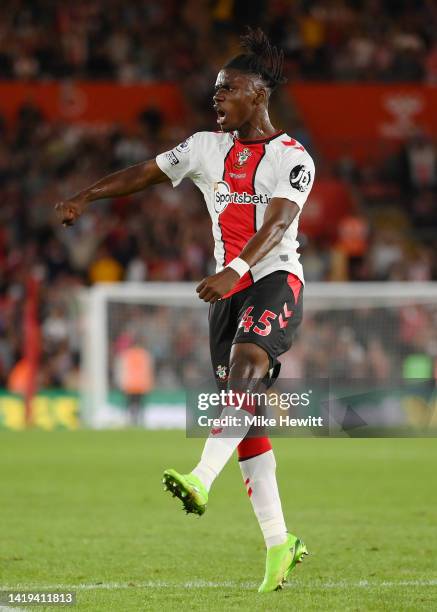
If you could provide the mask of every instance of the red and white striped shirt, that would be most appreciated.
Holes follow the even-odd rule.
[[[294,202],[302,209],[313,184],[315,171],[314,163],[311,157],[301,144],[282,131],[268,138],[248,141],[239,139],[230,133],[198,132],[173,149],[156,156],[157,164],[171,180],[174,188],[186,177],[190,178],[202,192],[211,218],[215,249],[216,268],[217,273],[234,258],[239,256],[242,250],[250,239],[262,225],[266,208],[273,197],[286,198]],[[283,270],[293,273],[304,282],[302,267],[299,261],[297,235],[300,211],[285,233],[281,242],[243,276],[231,293],[241,290],[274,271]]]

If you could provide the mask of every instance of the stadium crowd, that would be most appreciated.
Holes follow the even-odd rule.
[[[25,80],[35,79],[86,78],[128,81],[163,79],[179,81],[192,108],[187,123],[169,132],[158,110],[142,112],[134,129],[115,127],[93,129],[59,123],[49,123],[35,106],[23,105],[13,125],[0,120],[0,387],[6,387],[23,351],[23,314],[26,301],[26,284],[29,274],[40,280],[40,315],[43,351],[38,386],[78,388],[80,320],[76,297],[81,288],[102,281],[195,281],[214,270],[210,224],[200,193],[187,181],[175,191],[165,184],[133,197],[94,204],[77,225],[67,231],[53,218],[53,204],[107,173],[154,156],[199,129],[213,125],[210,95],[217,67],[236,50],[243,23],[261,24],[285,50],[288,77],[335,79],[437,81],[437,7],[432,1],[390,3],[379,0],[317,2],[249,1],[181,2],[174,1],[123,3],[117,0],[64,3],[18,0],[5,0],[0,21],[0,78]],[[423,132],[412,135],[401,151],[380,166],[357,167],[348,157],[331,166],[319,158],[303,125],[294,130],[286,117],[282,124],[302,142],[317,159],[318,177],[343,184],[355,207],[328,238],[301,234],[299,241],[307,280],[437,280],[437,203],[437,154],[435,145]],[[174,342],[163,354],[176,355],[175,372],[183,361],[189,369],[191,361],[180,357],[181,346],[190,347],[191,328],[175,329]],[[175,377],[185,381],[185,373]]]
[[[0,78],[39,79],[87,78],[126,81],[165,79],[186,82],[188,86],[202,82],[207,86],[216,70],[237,48],[239,34],[245,24],[259,24],[286,53],[286,73],[289,78],[348,80],[414,81],[437,82],[437,6],[433,0],[303,0],[295,2],[284,0],[188,0],[181,2],[174,0],[123,2],[119,0],[79,0],[71,4],[38,0],[3,0],[0,21]]]
[[[291,350],[279,358],[282,363],[282,377],[290,379],[323,378],[338,380],[358,379],[392,384],[402,378],[433,378],[437,362],[437,307],[433,304],[418,304],[399,306],[379,305],[362,307],[356,304],[335,309],[316,308],[315,302],[307,299],[307,307],[302,326]],[[160,389],[177,389],[211,379],[211,369],[208,348],[208,325],[206,307],[201,317],[197,309],[164,306],[130,305],[112,302],[109,308],[109,359],[108,380],[112,389],[116,388],[116,362],[124,348],[135,343],[144,348],[152,355],[155,366],[156,386]],[[335,359],[331,358],[334,345],[336,353]]]
[[[47,123],[36,108],[24,106],[14,127],[0,124],[0,218],[1,303],[0,314],[0,384],[6,386],[11,369],[21,355],[23,339],[22,322],[28,272],[41,280],[40,306],[43,340],[43,366],[40,371],[40,386],[76,386],[79,352],[75,295],[80,288],[100,281],[197,280],[214,269],[209,220],[200,194],[189,181],[176,190],[163,185],[132,197],[94,204],[74,228],[64,230],[53,216],[53,203],[111,171],[150,157],[174,143],[175,133],[168,135],[155,113],[143,113],[135,130],[84,131],[80,126]],[[395,159],[388,160],[385,167],[359,169],[344,160],[328,170],[332,178],[343,183],[352,193],[357,206],[353,216],[340,225],[332,241],[321,241],[301,234],[302,255],[307,280],[437,280],[436,253],[436,154],[431,142],[418,134]],[[426,150],[435,170],[415,174],[414,153],[417,148]],[[346,221],[358,222],[360,240],[348,238],[349,227]]]

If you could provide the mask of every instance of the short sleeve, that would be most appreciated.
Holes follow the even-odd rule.
[[[157,165],[170,179],[174,187],[178,186],[183,179],[187,177],[192,178],[196,173],[197,160],[196,147],[196,133],[172,149],[166,152],[159,154],[156,158]]]
[[[296,152],[296,149],[289,149],[283,152],[279,170],[279,178],[271,198],[286,198],[297,203],[300,209],[302,208],[310,192],[314,182],[315,174],[315,165],[310,155],[305,151]]]

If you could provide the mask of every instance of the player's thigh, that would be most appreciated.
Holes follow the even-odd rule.
[[[250,342],[246,342],[242,343],[234,342],[232,346],[230,358],[230,378],[231,382],[242,382],[244,385],[246,381],[254,379],[260,380],[265,376],[269,369],[270,358],[266,350],[257,344]]]
[[[238,321],[235,312],[234,299],[231,297],[225,300],[220,300],[210,306],[209,317],[209,336],[211,360],[215,379],[219,387],[226,386],[229,374],[230,352],[235,335]]]
[[[303,311],[303,287],[301,281],[294,275],[284,271],[277,271],[256,282],[247,294],[238,314],[238,325],[234,343],[253,343],[264,349],[270,358],[270,367],[274,367],[277,357],[286,351],[291,347],[295,333],[301,322]]]

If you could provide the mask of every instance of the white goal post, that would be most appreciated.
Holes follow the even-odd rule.
[[[380,282],[376,283],[309,283],[304,289],[304,319],[295,346],[284,357],[283,370],[289,375],[331,376],[330,368],[336,371],[351,371],[351,375],[379,375],[385,367],[387,375],[402,375],[409,369],[425,376],[427,372],[435,376],[437,359],[437,283],[419,283]],[[185,379],[210,371],[208,339],[208,305],[199,300],[193,283],[112,283],[95,285],[81,293],[82,333],[82,415],[84,422],[92,426],[123,425],[123,419],[113,419],[111,393],[116,394],[113,357],[122,344],[135,338],[145,345],[155,361],[157,377],[156,389],[170,392],[183,389]]]

